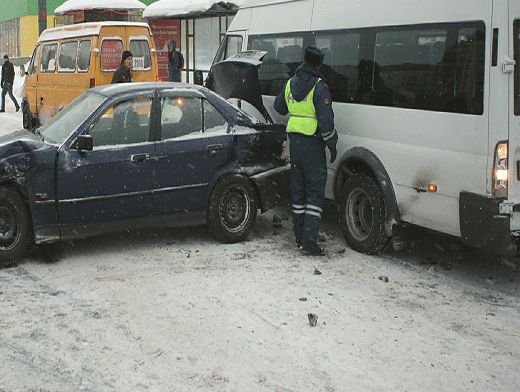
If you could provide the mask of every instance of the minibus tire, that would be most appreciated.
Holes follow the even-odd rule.
[[[215,238],[224,243],[236,243],[245,239],[249,233],[250,229],[256,221],[258,205],[256,191],[249,179],[241,175],[230,175],[222,178],[215,187],[211,195],[208,208],[208,224],[210,231]]]
[[[29,211],[21,196],[17,191],[10,187],[0,187],[0,268],[11,266],[25,254],[31,242],[31,221]]]
[[[34,121],[27,104],[23,102],[22,107],[22,112],[23,128],[27,130],[32,130],[34,126]]]
[[[340,192],[339,204],[340,224],[345,239],[351,248],[363,254],[378,254],[384,249],[389,239],[386,233],[386,208],[383,194],[377,181],[372,176],[362,173],[348,177]]]

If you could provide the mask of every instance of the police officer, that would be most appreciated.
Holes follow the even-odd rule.
[[[297,70],[295,76],[286,83],[282,91],[275,101],[275,108],[278,113],[290,116],[286,129],[290,139],[292,205],[294,232],[297,246],[310,255],[324,255],[324,251],[318,244],[318,233],[324,204],[327,169],[325,146],[330,150],[331,157],[330,162],[334,162],[337,155],[336,147],[338,136],[334,126],[334,116],[330,91],[325,83],[320,79],[319,70],[323,62],[324,56],[320,50],[314,47],[308,47],[305,51],[304,62]]]

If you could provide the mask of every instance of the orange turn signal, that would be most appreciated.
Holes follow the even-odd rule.
[[[437,191],[437,185],[433,184],[428,184],[428,191],[432,193],[436,193]]]

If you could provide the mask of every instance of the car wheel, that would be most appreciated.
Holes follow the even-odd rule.
[[[234,175],[225,177],[219,181],[211,194],[208,211],[208,223],[211,233],[220,241],[226,243],[236,243],[246,238],[250,229],[256,220],[257,212],[257,208],[256,192],[249,180],[241,175]]]
[[[11,188],[3,187],[0,190],[0,267],[6,267],[13,264],[24,255],[28,248],[31,238],[31,223],[28,209],[18,192]]]
[[[386,233],[385,227],[386,221],[386,211],[384,198],[379,185],[375,179],[365,174],[356,174],[348,178],[341,191],[339,200],[340,222],[343,234],[348,244],[355,250],[361,253],[368,254],[376,254],[381,252],[386,245],[389,239]]]

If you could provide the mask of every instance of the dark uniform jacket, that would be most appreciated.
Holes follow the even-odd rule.
[[[312,89],[316,86],[313,103],[315,108],[318,121],[318,132],[329,148],[334,149],[336,148],[338,137],[334,127],[334,114],[332,108],[332,100],[330,92],[326,84],[322,81],[318,83],[319,73],[310,65],[306,64],[302,64],[297,70],[291,82],[291,90],[293,98],[299,102],[305,99]],[[274,107],[277,112],[283,115],[288,115],[288,109],[285,97],[286,83],[281,92],[275,101]]]
[[[15,73],[14,66],[11,62],[7,61],[2,67],[1,82],[2,87],[5,82],[12,84],[14,83]]]
[[[131,70],[127,68],[122,64],[121,64],[119,68],[115,71],[112,80],[112,84],[121,83],[131,83],[132,79]]]

